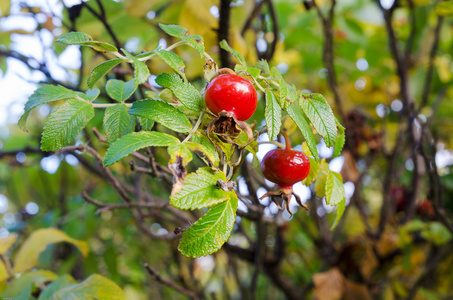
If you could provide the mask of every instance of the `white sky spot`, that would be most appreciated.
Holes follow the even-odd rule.
[[[18,152],[16,155],[16,160],[20,163],[25,163],[27,157],[25,153],[23,152]]]
[[[318,216],[323,217],[326,213],[325,209],[321,206],[317,207],[317,212]]]
[[[211,255],[207,255],[207,256],[197,258],[196,261],[196,263],[200,266],[203,271],[208,272],[212,271],[214,269],[215,265],[214,259],[213,259]]]
[[[401,100],[397,99],[393,100],[395,101],[392,101],[391,105],[391,109],[396,112],[398,112],[402,110],[403,106],[403,104]]]
[[[318,152],[320,157],[324,158],[328,158],[332,156],[334,151],[333,147],[327,147],[324,141],[324,139],[321,139],[321,141],[317,146]]]
[[[8,212],[4,214],[2,219],[6,228],[10,228],[15,226],[16,224],[16,219],[14,214],[10,212]]]
[[[443,150],[439,150],[436,154],[435,160],[438,168],[443,168],[448,166],[453,165],[453,152],[452,150],[442,149]]]
[[[249,191],[246,183],[244,178],[242,177],[241,177],[237,179],[238,185],[238,189],[240,194],[245,196],[249,195]]]
[[[214,5],[209,8],[209,13],[210,11],[211,15],[215,17],[215,18],[219,18],[219,10],[217,6]]]
[[[256,44],[257,49],[261,52],[265,52],[267,49],[267,45],[266,41],[262,38],[258,38]]]
[[[267,193],[267,190],[263,187],[259,187],[257,190],[257,197],[260,198],[266,193]],[[270,199],[269,197],[266,197],[261,200],[260,199],[260,203],[264,205],[265,206],[269,205]]]
[[[238,210],[240,210],[244,212],[248,212],[248,208],[247,207],[242,201],[238,201]]]
[[[65,49],[58,57],[58,62],[60,66],[65,68],[72,69],[79,69],[81,65],[81,59],[80,46],[72,45],[68,45]]]
[[[146,16],[147,16],[148,20],[149,18],[150,20],[155,18],[156,14],[156,12],[154,11],[149,11]]]
[[[25,206],[25,211],[30,215],[36,215],[39,211],[39,206],[34,202],[28,202]]]
[[[5,228],[0,228],[0,238],[4,238],[8,236],[9,235],[9,231]]]
[[[157,88],[162,88],[162,86],[158,85],[155,80],[156,80],[157,76],[152,74],[152,76],[151,74],[148,80],[148,83],[153,86]]]
[[[384,118],[387,112],[387,109],[385,105],[381,103],[376,106],[376,112],[379,117]]]
[[[414,167],[414,163],[412,159],[411,160],[410,158],[406,160],[405,165],[406,169],[409,171],[413,171]]]
[[[327,78],[328,74],[328,70],[325,68],[321,68],[318,72],[318,76],[321,78]]]
[[[392,7],[392,6],[395,1],[396,0],[380,0],[380,2],[381,4],[384,9],[388,9]]]
[[[8,210],[8,199],[4,194],[0,194],[0,214],[3,214],[7,212]]]
[[[125,46],[127,51],[132,53],[137,51],[138,46],[140,42],[140,39],[136,37],[132,37],[126,42]]]
[[[160,48],[165,49],[167,48],[167,41],[163,38],[162,38],[159,40],[158,47],[162,47]]]
[[[288,71],[289,67],[286,63],[279,63],[276,67],[279,69],[282,74],[284,74]]]
[[[355,186],[353,182],[352,182],[349,181],[344,183],[345,194],[345,198],[348,199],[350,199],[353,195],[355,190]]]
[[[356,62],[356,66],[358,70],[362,71],[366,71],[369,67],[369,65],[366,59],[364,58],[359,58]]]
[[[78,165],[78,160],[75,156],[71,154],[68,154],[65,156],[65,160],[69,165],[74,166]]]
[[[361,78],[358,78],[355,82],[354,86],[356,90],[360,90],[359,91],[364,89],[366,85],[367,81],[364,77],[359,77]]]
[[[341,156],[334,158],[329,164],[329,169],[335,172],[339,173],[341,170],[343,166],[344,162],[344,157],[342,156]]]
[[[42,169],[51,174],[52,174],[56,173],[60,164],[60,159],[56,155],[52,155],[47,157],[42,158],[40,164]]]

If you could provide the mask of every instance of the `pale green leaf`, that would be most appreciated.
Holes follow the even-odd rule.
[[[0,255],[6,254],[6,253],[15,242],[16,242],[17,238],[17,234],[10,234],[6,237],[0,238]]]
[[[154,121],[174,131],[184,133],[188,133],[192,128],[191,124],[189,120],[186,115],[171,105],[159,100],[145,99],[133,103],[132,107],[129,112],[131,114],[142,118],[146,118]]]
[[[124,49],[122,49],[127,58],[131,60],[134,70],[134,82],[137,86],[147,81],[150,75],[150,72],[146,64],[135,57]]]
[[[171,91],[180,102],[189,109],[198,112],[202,110],[205,106],[204,100],[199,91],[196,90],[191,84],[187,82],[183,82],[179,76],[173,73],[163,73],[156,77],[156,83],[162,86],[171,90]]]
[[[343,184],[343,180],[340,174],[332,171],[329,171],[329,173],[327,177],[325,189],[326,204],[335,206],[340,204],[340,203],[345,201],[345,192]]]
[[[255,67],[259,69],[265,74],[270,74],[270,69],[269,65],[267,61],[263,59],[261,59],[256,63]]]
[[[316,141],[313,133],[309,125],[305,119],[304,114],[301,108],[294,104],[291,104],[286,110],[288,114],[291,118],[296,124],[301,131],[303,136],[304,137],[309,148],[316,161],[319,161],[319,156],[318,154]]]
[[[23,273],[20,277],[16,277],[15,279],[8,283],[6,290],[2,291],[1,297],[13,298],[17,296],[30,285],[41,286],[47,282],[51,282],[58,279],[58,275],[50,271],[46,270],[38,270],[36,271]]]
[[[192,161],[193,157],[191,152],[185,144],[173,144],[169,146],[168,145],[167,152],[169,153],[170,157],[168,164],[172,164],[172,163],[176,162],[177,158],[181,158],[181,163],[184,167],[185,166],[191,161]]]
[[[54,112],[50,115],[46,122],[41,141],[41,149],[44,151],[55,151],[61,149],[73,140],[77,135],[94,116],[94,109],[90,102],[71,99],[61,106]]]
[[[54,228],[48,228],[44,229],[39,229],[33,232],[22,245],[15,258],[14,272],[21,273],[37,266],[39,255],[46,249],[48,245],[61,242],[65,242],[73,244],[85,257],[88,253],[88,246],[86,242],[74,239],[70,237],[64,232]]]
[[[232,231],[236,216],[236,212],[238,203],[238,199],[235,193],[231,191],[229,199],[210,208],[206,214],[185,231],[178,247],[179,251],[184,255],[188,257],[199,257],[214,253],[219,250],[228,239]]]
[[[445,1],[438,3],[435,10],[436,14],[440,16],[449,17],[453,16],[453,1]]]
[[[186,81],[188,81],[184,72],[185,64],[181,57],[179,57],[176,53],[169,51],[158,49],[159,50],[155,50],[155,52],[159,58],[160,58],[169,66],[174,70]]]
[[[218,166],[219,161],[218,158],[218,154],[216,157],[217,152],[213,152],[211,148],[209,148],[202,144],[195,142],[194,142],[189,141],[185,143],[186,147],[198,155],[209,167],[214,166]]]
[[[85,94],[87,98],[89,101],[93,101],[99,96],[100,92],[100,90],[95,88],[96,89],[91,89],[86,91]]]
[[[6,267],[3,261],[4,260],[0,260],[0,282],[3,282],[9,278],[10,276]]]
[[[216,174],[210,167],[204,167],[198,169],[196,173],[191,173],[186,176],[185,182],[181,190],[170,198],[170,204],[180,209],[199,209],[211,206],[227,200],[230,196],[231,192],[226,192],[217,186],[217,180],[227,181],[225,174],[219,170]]]
[[[315,185],[314,187],[316,196],[320,197],[321,198],[325,196],[326,194],[326,185],[327,179],[329,172],[329,166],[327,162],[323,159],[320,164],[318,174],[315,181]]]
[[[208,158],[212,158],[213,160],[214,166],[218,166],[219,164],[219,159],[220,161],[219,155],[211,141],[202,133],[198,130],[197,132],[193,134],[191,140],[196,143],[201,144],[207,153],[206,154]],[[192,151],[197,152],[196,150],[192,149]]]
[[[345,143],[345,128],[339,124],[338,125],[338,135],[335,141],[333,157],[334,158],[340,155]]]
[[[29,114],[31,110],[40,105],[49,102],[60,100],[74,99],[77,95],[76,92],[61,86],[57,85],[44,84],[39,87],[29,98],[25,105],[24,112],[18,123],[19,127],[23,130],[27,131],[26,126],[26,122]]]
[[[52,298],[53,294],[62,289],[68,286],[75,284],[76,282],[71,275],[67,274],[60,276],[57,280],[56,280],[47,286],[40,294],[38,300],[48,300]]]
[[[327,147],[330,147],[334,145],[337,134],[337,127],[334,115],[331,108],[323,96],[319,94],[307,94],[303,93],[301,98],[300,103],[305,113],[310,120],[317,132],[323,137]]]
[[[134,132],[124,136],[114,142],[108,149],[104,158],[104,166],[108,166],[127,156],[133,152],[146,147],[164,147],[169,146],[173,144],[178,144],[181,142],[175,137],[164,133],[152,131],[153,132],[145,131],[139,132]]]
[[[335,229],[335,228],[338,224],[345,210],[345,201],[343,201],[339,203],[336,210],[336,217],[333,224],[330,229],[331,230]]]
[[[225,50],[232,54],[241,65],[247,66],[247,64],[242,54],[235,50],[229,46],[226,40],[222,40],[220,43],[220,47]]]
[[[93,41],[92,37],[87,34],[80,32],[70,32],[59,37],[56,41],[57,42],[69,45],[79,45],[88,46],[98,51],[103,52],[116,52],[118,51],[116,47],[107,43],[98,41]]]
[[[159,24],[160,28],[166,33],[171,36],[179,38],[187,43],[200,53],[200,56],[203,57],[204,51],[205,53],[203,38],[201,36],[197,35],[190,36],[189,31],[186,29],[178,25],[171,25]]]
[[[310,164],[310,171],[308,175],[302,182],[305,186],[310,186],[316,178],[318,174],[320,167],[319,163],[314,159],[312,157],[308,156],[308,157]]]
[[[120,103],[113,106],[108,107],[105,111],[103,123],[103,128],[109,145],[122,136],[133,132],[135,128],[135,117],[129,114],[129,109],[124,103]]]
[[[281,126],[282,122],[282,111],[280,106],[275,95],[269,89],[266,94],[266,100],[265,115],[267,130],[269,136],[269,140],[272,141],[276,138],[280,131]]]
[[[137,87],[133,79],[127,82],[120,80],[113,79],[108,81],[105,88],[108,95],[113,99],[119,102],[122,102],[128,99],[135,91]]]
[[[27,300],[34,299],[34,297],[31,297],[32,291],[32,284],[28,284],[26,288],[21,291],[13,300]],[[3,300],[3,297],[2,298]]]
[[[89,299],[104,300],[127,300],[125,294],[118,285],[117,285],[112,281],[102,276],[97,274],[93,274],[81,283],[71,285],[64,288],[60,290],[53,294],[52,300],[85,300]]]
[[[87,85],[89,88],[93,88],[93,87],[96,83],[98,81],[113,68],[124,60],[118,58],[116,59],[114,59],[106,61],[98,65],[91,71],[90,75],[87,80]]]

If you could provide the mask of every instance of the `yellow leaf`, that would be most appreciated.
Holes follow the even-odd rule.
[[[294,122],[289,116],[285,116],[283,119],[282,126],[282,130],[286,132],[286,134],[291,135],[297,129],[297,125]],[[308,150],[308,147],[307,148]]]
[[[0,11],[0,16],[5,16],[9,14],[10,12],[11,1],[9,0],[2,0],[4,1],[0,1],[0,7],[1,13]]]
[[[0,282],[4,282],[5,280],[9,278],[9,275],[6,267],[2,260],[0,260]]]
[[[70,237],[65,233],[57,229],[52,228],[42,229],[34,231],[28,239],[24,243],[20,249],[15,259],[15,273],[21,273],[37,266],[39,255],[46,249],[48,245],[60,242],[67,242],[72,244],[79,249],[79,250],[85,257],[88,253],[88,246],[86,242],[77,240]]]
[[[140,18],[145,16],[157,3],[161,2],[161,0],[127,0],[125,4],[125,8],[128,15],[135,18]]]
[[[345,291],[344,278],[340,271],[336,267],[327,272],[318,273],[313,276],[313,282],[315,287],[314,292],[315,298],[325,300],[336,300],[341,299]]]
[[[0,255],[5,254],[9,249],[15,242],[17,238],[17,236],[16,234],[12,234],[4,238],[0,238]]]
[[[437,68],[439,77],[440,79],[443,83],[448,82],[452,79],[451,64],[451,63],[450,59],[446,56],[438,56],[435,60],[435,64]]]
[[[189,30],[191,35],[200,35],[204,36],[207,32],[212,31],[212,28],[218,28],[217,20],[209,11],[210,7],[218,4],[217,1],[211,0],[186,0],[184,4],[181,12],[179,21],[179,25]]]

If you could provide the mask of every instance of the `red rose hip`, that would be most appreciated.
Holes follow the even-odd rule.
[[[257,92],[250,81],[240,76],[233,74],[224,74],[216,77],[210,82],[206,89],[205,98],[206,104],[210,111],[216,115],[219,115],[223,110],[240,121],[244,121],[250,118],[256,110],[257,104]]]

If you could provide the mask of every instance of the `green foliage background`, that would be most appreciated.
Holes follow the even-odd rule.
[[[319,220],[299,210],[280,232],[268,232],[265,241],[266,247],[273,247],[283,234],[287,244],[279,273],[297,287],[303,287],[306,296],[327,299],[323,291],[337,291],[330,284],[344,281],[345,289],[361,299],[372,296],[384,299],[446,299],[451,296],[453,255],[442,253],[452,245],[452,235],[435,215],[418,214],[406,223],[402,212],[393,213],[379,240],[369,236],[379,226],[383,198],[390,197],[392,205],[396,206],[398,190],[406,197],[413,188],[413,169],[407,167],[412,150],[407,141],[396,160],[395,175],[390,196],[383,186],[392,148],[402,140],[398,133],[404,121],[400,112],[391,108],[393,100],[400,99],[400,83],[381,12],[376,1],[338,1],[335,10],[335,21],[333,25],[334,63],[343,110],[352,117],[345,135],[350,139],[342,174],[345,181],[354,181],[357,195],[350,203],[363,202],[367,217],[367,224],[361,216],[360,206],[349,204],[338,230],[330,233],[318,225]],[[160,275],[185,287],[202,291],[203,296],[210,299],[238,299],[247,297],[254,270],[249,263],[222,250],[208,258],[195,260],[182,257],[177,250],[178,241],[151,239],[138,231],[129,210],[104,211],[96,215],[96,207],[87,203],[80,195],[84,190],[101,203],[119,203],[119,197],[109,185],[82,166],[86,157],[78,153],[79,164],[75,167],[68,164],[61,153],[56,155],[61,161],[56,174],[49,174],[40,167],[40,160],[51,153],[38,153],[43,118],[34,110],[29,120],[27,134],[12,124],[0,150],[0,192],[10,200],[8,212],[15,213],[15,225],[2,224],[9,232],[18,232],[18,240],[7,254],[14,258],[19,247],[31,233],[41,228],[57,227],[71,237],[88,243],[89,251],[85,258],[70,244],[56,244],[48,247],[39,257],[39,268],[50,270],[59,275],[70,274],[79,281],[97,273],[111,279],[125,291],[127,299],[185,299],[182,294],[151,279],[143,266],[145,262],[159,271]],[[426,0],[399,1],[394,13],[392,25],[403,53],[411,39],[410,55],[405,57],[410,68],[409,75],[410,92],[422,120],[426,119],[433,136],[433,148],[439,150],[452,148],[453,99],[453,32],[450,0],[436,7],[437,2]],[[106,21],[121,43],[136,42],[138,52],[155,50],[161,38],[171,45],[176,40],[159,29],[158,24],[177,24],[204,38],[207,52],[217,59],[218,49],[217,32],[218,20],[209,10],[220,3],[213,0],[177,0],[171,1],[147,0],[103,1]],[[335,111],[334,95],[329,87],[323,57],[325,33],[315,7],[309,9],[300,1],[276,0],[272,2],[278,22],[279,38],[270,64],[283,70],[285,80],[296,87],[325,95]],[[255,5],[255,0],[232,1],[229,43],[253,65],[258,61],[257,42],[271,46],[274,37],[270,8],[264,5],[251,27],[242,34],[241,30]],[[87,7],[82,7],[79,15],[71,20],[68,12],[75,13],[75,8],[64,9],[63,26],[53,24],[51,16],[35,30],[52,32],[55,40],[69,28],[88,33],[96,40],[116,43],[106,28]],[[112,171],[123,176],[128,183],[143,184],[158,198],[169,199],[170,187],[157,178],[136,176],[125,161],[111,166]],[[199,90],[204,86],[203,69],[204,61],[195,50],[184,47],[175,50],[186,63],[185,75]],[[83,66],[80,70],[66,70],[75,74],[77,79],[70,83],[84,91],[88,89],[85,83],[92,69],[106,59],[106,55],[81,47]],[[282,283],[262,272],[258,277],[256,299],[285,299],[285,294],[276,286]],[[449,216],[452,212],[453,180],[450,166],[438,168],[443,202]],[[172,231],[178,222],[172,214],[163,212],[161,221],[151,225],[151,231],[158,235]],[[14,45],[14,36],[35,33],[11,30],[0,35],[2,55]],[[431,196],[427,170],[421,176],[418,204]],[[245,233],[254,238],[262,224],[243,218],[240,225]],[[147,64],[152,75],[172,71],[162,60],[154,59]],[[250,244],[236,226],[230,239],[232,244],[244,247]],[[440,12],[443,16],[436,55],[429,59]],[[427,73],[431,64],[434,70],[427,102],[421,106]],[[84,131],[75,141],[87,140],[104,149],[91,131]],[[28,215],[23,209],[30,200],[36,202],[41,210],[34,216]],[[96,112],[88,127],[102,129],[103,114]],[[157,162],[166,165],[169,157],[165,149],[156,149]],[[262,98],[253,119],[262,124],[265,107]],[[9,18],[9,1],[1,1],[2,18]],[[33,17],[40,13],[38,8],[23,8],[22,14]],[[330,1],[316,1],[322,12],[328,14]],[[22,164],[10,153],[25,152],[28,158]],[[52,49],[58,56],[65,50],[65,46],[53,42]],[[369,67],[362,71],[357,68],[357,60],[365,58]],[[300,145],[303,137],[293,133],[293,145]],[[95,13],[100,13],[95,1],[87,1]],[[4,57],[0,57],[2,72],[7,68]],[[329,251],[335,252],[336,261],[329,261]],[[335,184],[335,176],[323,179]],[[327,214],[330,225],[336,216]],[[359,116],[361,122],[353,123],[353,116]],[[339,293],[348,299],[355,296]],[[332,270],[341,269],[340,276]],[[427,271],[435,275],[426,278]]]

